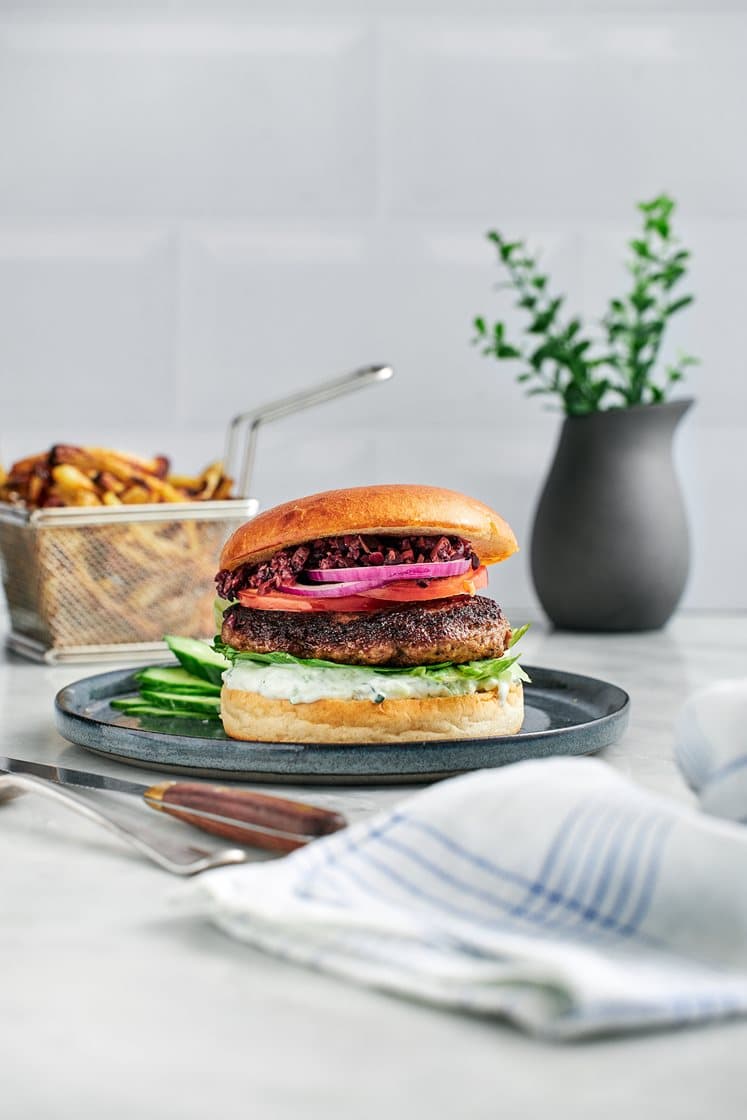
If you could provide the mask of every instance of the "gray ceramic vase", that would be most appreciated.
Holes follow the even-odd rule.
[[[661,404],[611,410],[565,419],[555,456],[536,511],[531,543],[531,573],[540,602],[552,622],[560,629],[613,632],[658,629],[666,623],[682,596],[689,569],[689,539],[684,506],[672,458],[672,441],[677,424],[693,402],[689,399]]]

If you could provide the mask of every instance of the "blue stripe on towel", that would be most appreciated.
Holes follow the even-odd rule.
[[[654,1022],[689,1021],[705,1017],[720,1017],[736,1013],[745,1009],[747,1000],[744,996],[716,989],[710,994],[681,994],[669,997],[657,996],[655,1001],[648,1003],[641,1000],[624,1001],[620,1000],[598,1000],[586,1002],[580,1007],[573,1007],[562,1015],[561,1021],[577,1021],[584,1020],[600,1023],[609,1022],[613,1027],[627,1021],[650,1021]]]
[[[664,849],[664,843],[673,826],[673,821],[665,819],[659,821],[654,831],[651,842],[649,857],[637,903],[627,925],[622,932],[626,937],[638,931],[649,910],[654,893]]]
[[[627,814],[621,818],[610,833],[608,851],[601,869],[596,888],[590,902],[591,909],[599,911],[613,880],[613,874],[622,853],[624,840],[622,836],[618,844],[618,835],[631,827],[631,816]]]
[[[598,835],[608,829],[609,815],[605,805],[595,807],[593,812],[588,815],[588,826],[580,837],[576,831],[567,846],[557,880],[548,886],[546,894],[547,900],[534,917],[549,929],[566,924],[571,916],[575,916],[577,926],[584,918],[583,897],[586,893],[588,876],[599,851],[602,837]],[[558,916],[558,899],[567,895],[571,898],[571,903],[564,914]],[[570,889],[575,880],[575,889]]]
[[[672,823],[657,816],[621,815],[619,810],[579,804],[568,814],[556,832],[535,880],[468,849],[430,823],[397,811],[365,831],[358,840],[347,834],[321,847],[323,860],[314,861],[296,887],[297,896],[346,907],[352,902],[344,886],[345,878],[392,904],[395,900],[350,866],[350,857],[369,866],[403,892],[456,917],[490,927],[512,928],[517,920],[534,932],[554,931],[578,937],[584,929],[583,940],[603,934],[628,938],[635,936],[653,942],[639,931],[652,902],[664,844]],[[499,892],[459,876],[453,867],[446,869],[421,849],[411,846],[405,838],[408,831],[418,831],[473,869],[500,881],[507,890]],[[417,880],[369,850],[378,848],[398,853],[431,877],[432,887],[427,879]],[[463,906],[434,889],[440,883],[482,904],[479,908]],[[616,842],[622,829],[633,828],[632,841],[621,873],[614,877],[624,849]],[[600,906],[621,874],[621,880],[610,906],[603,912]],[[519,903],[511,896],[518,887],[523,893]],[[630,918],[622,917],[630,907]],[[574,889],[568,889],[575,877]]]
[[[603,813],[589,833],[585,854],[577,853],[576,858],[580,864],[574,892],[579,904],[575,914],[558,915],[557,906],[543,915],[545,925],[549,928],[575,929],[585,923],[601,923],[605,916],[601,911],[601,905],[607,892],[612,874],[619,860],[627,831],[631,826],[631,815],[617,810],[607,814]]]
[[[626,842],[632,835],[632,844],[622,874],[626,890],[630,888],[629,879],[637,877],[639,865],[639,856],[636,838],[640,831],[648,827],[647,819],[636,814],[627,816],[628,835],[623,837],[614,862],[617,869],[616,878],[620,877],[619,863],[624,854]],[[576,917],[576,927],[584,921],[594,922],[598,921],[603,929],[609,932],[619,932],[622,924],[621,914],[613,916],[607,911],[603,914],[599,908],[591,906],[580,907]],[[547,914],[545,921],[546,928],[556,931],[569,928],[569,915]],[[592,893],[595,889],[601,889],[606,895],[608,887],[604,885],[602,878],[605,872],[605,864],[602,864],[597,883],[592,885]],[[586,886],[582,881],[578,886],[581,891]],[[577,853],[579,859],[582,853]]]
[[[472,852],[429,823],[400,813],[396,814],[398,821],[418,830],[434,839],[450,852],[466,861],[473,866],[504,881],[524,888],[526,892],[523,902],[513,905],[518,910],[527,905],[536,897],[546,898],[550,896],[554,902],[563,902],[563,897],[550,890],[546,883],[546,879],[560,852],[565,841],[580,817],[590,811],[588,806],[578,806],[568,816],[559,831],[537,877],[532,879],[523,874],[502,867],[483,856]]]
[[[747,755],[741,755],[732,759],[719,768],[715,770],[712,774],[708,775],[704,784],[708,786],[725,778],[730,776],[736,772],[747,767]]]
[[[633,895],[639,870],[642,852],[649,835],[656,825],[659,818],[649,815],[638,823],[627,858],[623,868],[621,881],[614,901],[606,919],[612,925],[627,925],[621,918]]]
[[[334,852],[328,851],[325,863],[315,870],[316,874],[325,874],[322,889],[327,885],[327,873],[334,873],[334,879],[339,883],[338,875],[345,877],[367,892],[396,905],[396,900],[351,865],[350,857],[372,868],[376,873],[394,884],[408,896],[417,898],[442,912],[487,928],[510,928],[515,924],[516,908],[510,899],[464,881],[426,858],[420,850],[411,847],[400,838],[394,839],[391,834],[394,822],[391,818],[383,824],[370,830],[357,842],[350,838]],[[384,859],[376,857],[369,849],[374,845],[390,849],[409,859],[429,874],[436,883],[440,882],[503,912],[502,917],[486,917],[483,911],[460,905],[428,888],[423,881],[417,881]],[[457,849],[462,858],[484,870],[526,888],[532,882],[464,849],[431,825],[399,815],[397,823],[427,830],[432,837],[451,849]],[[575,937],[585,940],[597,939],[602,922],[606,931],[623,934],[623,927],[618,928],[601,914],[594,919],[596,930],[581,927],[574,930]],[[540,911],[527,911],[519,916],[525,924],[539,928],[538,932],[551,927]],[[579,899],[560,896],[560,905],[576,913],[584,909]],[[636,932],[626,926],[624,936],[631,936]],[[639,934],[642,940],[653,942],[651,938]]]
[[[610,924],[602,910],[602,905],[612,883],[615,870],[623,853],[626,835],[638,819],[638,814],[633,815],[618,809],[601,818],[607,829],[599,844],[594,846],[593,851],[600,858],[607,848],[595,881],[589,881],[588,877],[582,880],[584,895],[583,905],[576,913],[575,921],[569,923],[562,918],[546,922],[548,928],[558,928],[562,926],[568,929],[574,929],[584,922],[599,923],[603,930],[610,932],[615,930],[615,923]],[[590,862],[587,856],[587,870],[596,865],[597,858]]]
[[[541,914],[546,912],[561,901],[568,877],[567,851],[565,852],[566,862],[555,887],[550,886],[550,878],[568,842],[575,844],[576,840],[574,834],[577,827],[583,820],[596,815],[595,807],[585,804],[580,804],[569,812],[557,831],[551,843],[538,875],[534,881],[530,882],[528,894],[524,901],[517,906],[514,911],[517,916],[522,916],[529,911],[533,903],[541,896],[543,904]]]
[[[393,815],[381,824],[371,823],[360,839],[356,840],[349,829],[325,840],[323,844],[308,845],[295,859],[306,864],[305,873],[295,886],[294,891],[300,898],[324,900],[318,892],[321,878],[321,890],[327,890],[333,885],[337,892],[338,904],[350,906],[351,900],[345,894],[340,884],[334,880],[330,881],[330,872],[338,871],[340,857],[353,852],[362,844],[366,843],[373,835],[383,835],[385,831],[393,827],[398,822]],[[323,853],[321,859],[316,858],[318,852]]]
[[[641,879],[641,894],[634,913],[635,921],[621,922],[625,902],[629,899],[638,872],[643,837],[658,821],[663,834],[670,822],[654,816],[641,819],[638,814],[617,821],[617,813],[610,813],[601,820],[615,823],[610,831],[615,833],[633,824],[636,830],[624,873],[623,881],[617,894],[614,914],[601,913],[599,905],[586,905],[577,895],[565,893],[565,886],[578,855],[572,844],[566,855],[568,866],[561,875],[562,880],[552,886],[538,878],[534,880],[507,870],[488,860],[469,851],[430,824],[399,814],[400,820],[437,840],[446,849],[474,866],[503,880],[526,887],[525,900],[546,899],[553,905],[533,909],[525,904],[512,905],[509,909],[510,915],[547,929],[576,928],[585,921],[612,933],[628,936],[638,928],[650,904],[662,849],[657,844],[655,867],[648,863]],[[578,807],[566,817],[552,844],[552,858],[546,858],[542,866],[545,871],[556,864],[558,855],[573,829],[585,816]],[[601,869],[594,891],[594,898],[603,899],[611,884],[612,869],[619,859],[622,850],[611,847]],[[562,908],[567,913],[552,921],[551,914]],[[571,913],[578,919],[572,928],[567,925]],[[587,894],[585,881],[582,885]]]

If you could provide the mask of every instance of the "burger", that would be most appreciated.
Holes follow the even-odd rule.
[[[222,549],[217,583],[220,633],[215,646],[232,663],[223,675],[221,711],[226,734],[240,740],[273,742],[366,743],[502,736],[516,733],[523,723],[523,674],[513,647],[518,636],[494,600],[478,593],[488,586],[488,566],[503,561],[518,549],[510,526],[487,505],[451,490],[419,485],[380,485],[327,491],[271,508],[236,530]]]

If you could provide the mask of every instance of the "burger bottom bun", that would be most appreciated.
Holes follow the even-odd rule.
[[[232,738],[249,741],[345,744],[481,738],[515,734],[521,729],[524,714],[522,682],[513,682],[504,703],[496,690],[460,696],[396,699],[388,699],[378,704],[365,700],[322,699],[309,703],[293,703],[284,699],[271,699],[249,691],[223,687],[221,694],[221,712],[225,731]]]

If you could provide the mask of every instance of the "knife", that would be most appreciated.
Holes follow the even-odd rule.
[[[35,762],[14,759],[0,755],[0,773],[28,775],[64,786],[76,786],[138,796],[149,806],[203,830],[242,844],[279,852],[288,852],[322,836],[346,827],[348,821],[339,813],[309,804],[262,793],[199,782],[165,781],[149,787],[127,780]]]

